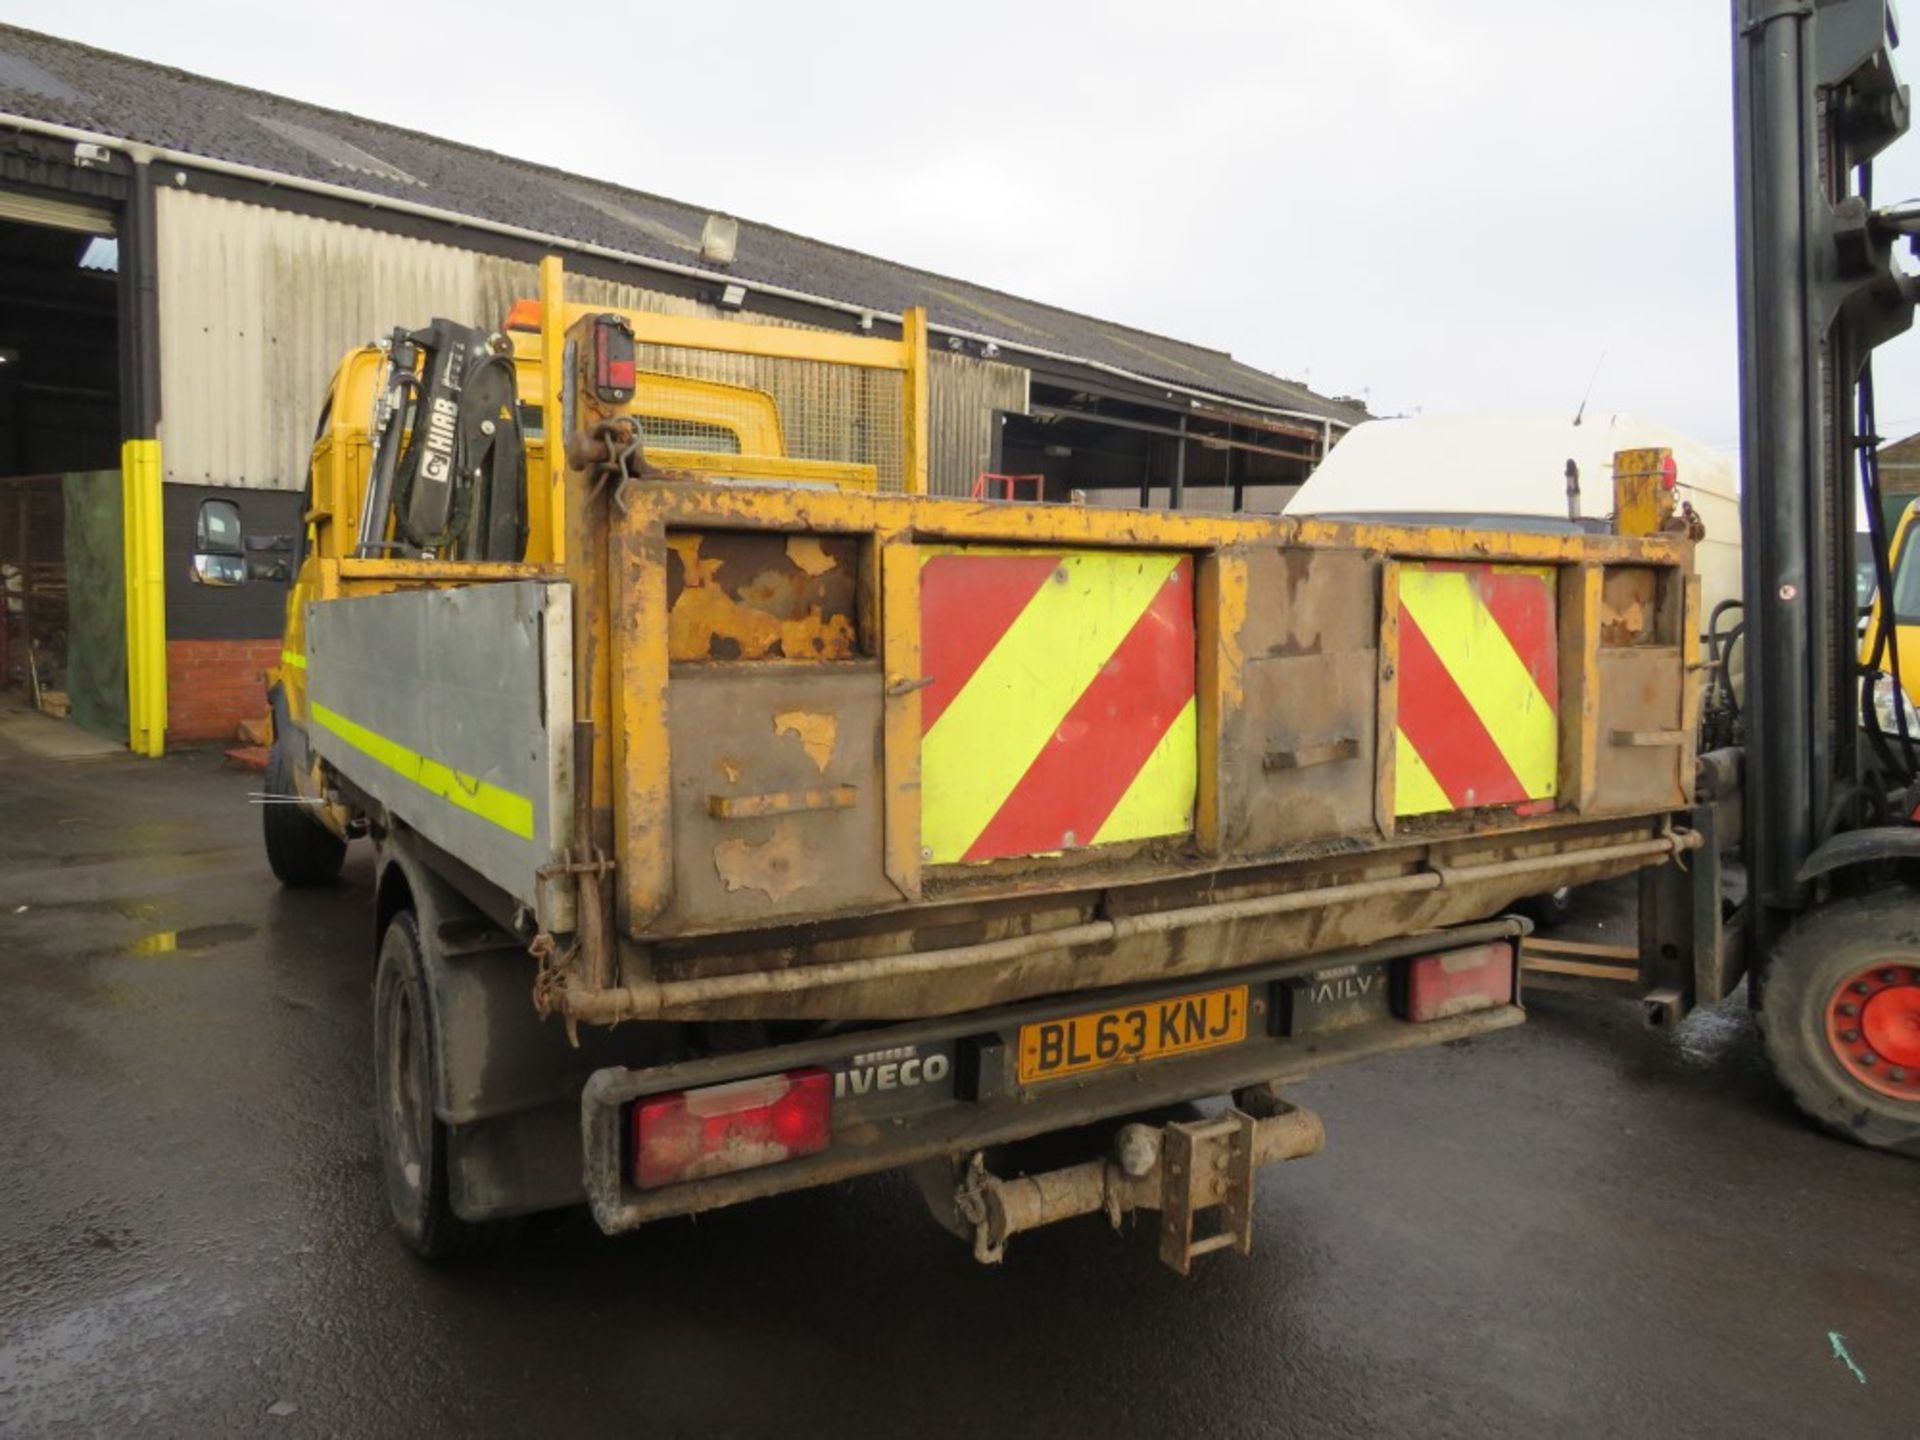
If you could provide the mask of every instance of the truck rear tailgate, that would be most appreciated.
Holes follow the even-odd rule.
[[[898,973],[884,994],[817,977],[706,995],[687,1013],[888,1016],[941,1013],[1053,990],[1306,953],[1492,914],[1516,897],[1653,862],[1668,815],[1689,803],[1692,780],[1693,594],[1684,539],[1453,531],[666,484],[641,489],[616,525],[613,654],[618,919],[634,971],[666,985],[1009,942],[1057,929],[1054,954],[982,952],[975,985]],[[1335,892],[1191,940],[1097,932],[1111,918],[1268,898],[1290,890]]]

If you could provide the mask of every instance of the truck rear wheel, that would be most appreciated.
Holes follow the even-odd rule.
[[[316,820],[298,800],[287,743],[277,736],[271,748],[265,786],[267,798],[262,807],[263,838],[270,868],[283,885],[297,889],[331,883],[339,876],[344,860],[347,842]]]
[[[377,1130],[384,1187],[396,1230],[405,1244],[424,1259],[439,1260],[474,1251],[500,1236],[499,1223],[472,1223],[455,1215],[450,1202],[448,1127],[434,1114],[433,1077],[437,1070],[430,987],[427,982],[417,919],[411,910],[401,910],[390,922],[382,941],[374,987],[374,1057]]]
[[[1774,1069],[1806,1113],[1836,1134],[1866,1145],[1920,1157],[1920,895],[1902,887],[1842,901],[1800,917],[1779,942],[1768,973],[1761,1019]]]

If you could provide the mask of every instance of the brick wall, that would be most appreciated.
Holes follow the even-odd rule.
[[[167,645],[168,739],[172,744],[231,740],[241,720],[262,718],[268,710],[263,671],[279,663],[280,639],[170,640]]]

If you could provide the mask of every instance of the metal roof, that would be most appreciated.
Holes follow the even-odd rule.
[[[783,288],[889,314],[924,305],[935,329],[991,338],[1013,350],[1044,352],[1258,405],[1293,410],[1348,426],[1365,418],[1364,410],[1238,362],[1229,354],[1053,307],[742,220],[734,260],[724,267],[704,263],[698,250],[706,209],[19,28],[0,24],[0,126],[9,116],[96,132],[119,139],[416,205],[675,266],[710,271],[716,279]]]

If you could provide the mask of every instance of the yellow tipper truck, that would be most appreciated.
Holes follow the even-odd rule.
[[[1181,1272],[1208,1249],[1248,1246],[1257,1169],[1322,1147],[1320,1120],[1281,1098],[1277,1083],[1338,1063],[1518,1024],[1523,923],[1500,913],[1516,896],[1674,864],[1692,846],[1698,597],[1685,537],[1498,533],[935,498],[927,490],[925,323],[910,312],[894,338],[596,309],[566,302],[559,262],[544,264],[537,334],[435,323],[346,356],[332,383],[313,449],[307,531],[278,677],[266,847],[283,882],[330,881],[356,836],[376,848],[375,1060],[384,1183],[400,1233],[429,1257],[476,1244],[511,1216],[587,1202],[605,1232],[884,1169],[914,1167],[937,1217],[994,1261],[1013,1234],[1072,1215],[1157,1210],[1160,1255]],[[1100,1122],[1107,1128],[1084,1163],[1028,1176],[995,1174],[1003,1145]],[[1217,1096],[1230,1102],[1175,1124],[1130,1118]]]

